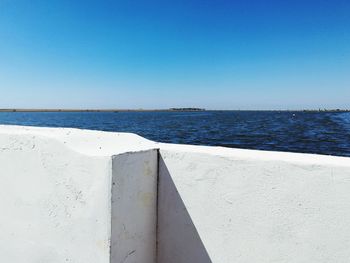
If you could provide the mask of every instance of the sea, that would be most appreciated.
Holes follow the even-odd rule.
[[[185,144],[219,146],[234,148],[295,152],[342,156],[350,156],[350,112],[334,112],[270,111],[216,111],[180,112],[171,111],[157,112],[121,112],[0,112],[0,124],[22,125],[48,127],[67,127],[107,131],[135,133],[148,139],[160,142]]]

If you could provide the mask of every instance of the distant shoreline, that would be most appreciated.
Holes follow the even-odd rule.
[[[21,109],[15,108],[17,109],[0,109],[0,112],[183,112],[183,111],[187,112],[191,112],[206,111],[206,109],[198,108],[181,108],[159,109]]]
[[[286,110],[233,110],[209,110],[201,108],[181,108],[159,109],[19,109],[0,109],[0,112],[116,112],[114,113],[121,112],[192,112],[215,111],[234,111],[239,112],[250,111],[273,112],[329,112],[350,112],[350,109],[312,109],[290,110],[286,109]]]

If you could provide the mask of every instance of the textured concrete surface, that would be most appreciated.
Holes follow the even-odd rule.
[[[345,158],[304,154],[280,153],[240,150],[232,150],[208,147],[165,145],[160,150],[159,198],[158,231],[158,258],[160,263],[185,262],[260,262],[299,262],[307,263],[314,262],[348,262],[350,255],[350,225],[350,158]]]
[[[71,129],[58,129],[0,126],[0,165],[1,169],[0,198],[0,207],[2,211],[0,218],[0,262],[22,263],[55,262],[97,263],[146,262],[155,262],[156,189],[157,152],[151,149],[154,143],[132,134],[121,134]]]
[[[155,150],[149,150],[138,152],[121,154],[113,157],[112,201],[112,222],[111,245],[111,262],[148,263],[152,263],[156,262],[156,251],[157,193],[157,180],[158,164],[157,166],[158,152]]]
[[[349,262],[350,255],[350,158],[305,154],[287,153],[156,143],[133,134],[66,129],[39,128],[10,126],[0,126],[0,236],[0,262],[27,263],[51,262],[118,263],[157,263],[207,262],[227,263],[260,262],[304,263]]]
[[[31,134],[21,135],[11,134],[5,135],[1,133],[0,138],[0,165],[1,169],[0,200],[1,213],[0,220],[0,261],[17,263],[58,262],[109,262],[109,243],[110,217],[109,213],[111,160],[105,157],[90,157],[74,151],[66,147],[61,143],[42,136]]]
[[[171,175],[162,157],[159,160],[159,173],[158,210],[158,262],[165,263],[196,262],[207,263],[211,262],[210,258],[203,243],[195,225],[192,220],[190,213],[191,212],[185,204],[182,197],[178,191]]]

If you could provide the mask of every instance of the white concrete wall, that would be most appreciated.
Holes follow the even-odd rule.
[[[301,263],[350,262],[350,158],[302,154],[283,153],[156,143],[132,134],[112,133],[71,129],[59,129],[0,126],[0,262],[23,263],[69,262],[100,263],[171,263],[194,262],[237,263],[272,262]]]
[[[217,147],[198,147],[174,145],[161,145],[158,208],[158,263],[205,262],[229,263],[257,262],[261,263],[282,262],[295,263],[350,262],[350,158],[334,157],[327,156],[228,149]]]
[[[159,160],[159,178],[158,201],[158,227],[157,240],[158,244],[157,257],[159,263],[166,263],[196,262],[207,263],[211,262],[209,256],[205,247],[189,213],[189,210],[178,190],[182,186],[174,184],[173,172],[169,171],[162,157]],[[204,197],[198,196],[199,201]]]
[[[111,158],[86,156],[71,150],[60,143],[41,136],[29,135],[8,135],[0,134],[0,206],[1,210],[0,219],[0,262],[22,263],[55,262],[86,262],[105,263],[109,262],[110,214],[109,210],[110,198],[110,180]]]
[[[156,246],[157,184],[158,163],[157,165],[158,154],[157,150],[145,151],[121,154],[113,157],[113,172],[112,195],[112,224],[111,247],[111,263],[125,262],[132,263],[152,263],[156,262]]]
[[[78,263],[88,263],[155,262],[157,152],[151,149],[154,143],[132,134],[122,134],[70,129],[58,129],[0,126],[0,262],[23,263],[71,262]]]

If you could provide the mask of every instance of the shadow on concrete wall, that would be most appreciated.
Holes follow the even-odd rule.
[[[207,263],[212,262],[201,239],[181,197],[179,193],[167,167],[162,157],[159,155],[159,173],[158,196],[158,209],[157,250],[157,263],[181,263],[196,262]]]

